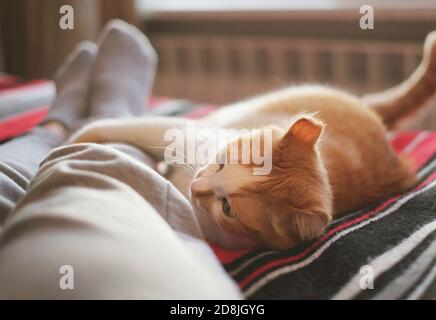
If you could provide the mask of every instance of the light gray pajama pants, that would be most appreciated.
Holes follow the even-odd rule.
[[[60,147],[52,151],[44,161],[29,185],[29,180],[37,169],[39,163],[59,142],[42,129],[36,129],[30,134],[0,146],[0,298],[73,299],[192,299],[231,299],[240,298],[240,293],[236,285],[225,272],[203,239],[188,201],[166,180],[160,176],[147,164],[150,160],[135,148],[125,145],[112,146],[91,144],[80,144]]]

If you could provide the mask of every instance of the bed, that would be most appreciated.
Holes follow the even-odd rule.
[[[331,223],[320,238],[287,251],[279,252],[267,250],[247,250],[231,251],[209,243],[228,273],[239,285],[246,298],[251,299],[436,299],[436,131],[409,131],[393,133],[391,144],[397,152],[405,155],[412,160],[420,182],[411,190],[370,207],[353,212]],[[0,75],[0,142],[23,134],[39,123],[44,117],[54,93],[51,81],[41,80],[26,81],[9,75]],[[150,114],[199,118],[219,107],[214,105],[193,103],[189,101],[162,97],[152,97],[146,107],[146,112]]]

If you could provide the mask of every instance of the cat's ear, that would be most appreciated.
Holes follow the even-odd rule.
[[[300,242],[312,240],[320,236],[332,219],[330,215],[326,212],[308,212],[294,208],[291,212],[281,213],[277,218],[279,219],[272,219],[275,223],[274,228],[278,233],[279,237],[273,245],[279,249],[286,249],[291,247]],[[270,238],[274,240],[274,237]]]
[[[292,213],[288,219],[288,222],[290,226],[290,230],[293,232],[296,237],[303,241],[311,240],[319,236],[323,232],[325,228],[331,220],[331,216],[326,213],[318,212],[320,213],[308,212],[304,212],[300,211]]]
[[[306,115],[302,116],[294,122],[283,137],[282,142],[286,145],[292,141],[298,141],[306,144],[313,145],[317,142],[323,131],[324,125],[321,121],[312,116]]]

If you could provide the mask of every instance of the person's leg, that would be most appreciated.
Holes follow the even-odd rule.
[[[27,195],[6,222],[0,242],[0,297],[77,298],[237,298],[241,295],[234,283],[225,273],[210,249],[201,239],[201,233],[196,222],[190,205],[184,197],[152,169],[143,164],[142,154],[125,145],[122,151],[135,157],[139,161],[110,147],[94,145],[74,145],[57,149],[51,155],[33,182]],[[138,115],[148,91],[139,85],[142,80],[141,72],[147,73],[147,68],[129,77],[131,63],[130,54],[145,62],[150,51],[146,41],[142,41],[137,31],[116,23],[107,29],[100,51],[108,53],[99,55],[98,60],[118,60],[116,72],[112,73],[105,69],[111,67],[110,61],[106,61],[106,67],[96,68],[92,88],[102,99],[91,99],[90,113],[97,117]],[[65,267],[74,269],[74,290],[63,290],[61,285],[65,278],[59,273]],[[117,75],[123,75],[122,80],[131,90],[108,90],[109,78],[117,79]],[[123,51],[117,51],[113,43],[123,43]],[[138,63],[137,67],[147,67],[149,63]],[[119,105],[111,102],[120,101]]]
[[[27,135],[10,141],[0,146],[0,231],[3,223],[10,211],[24,194],[30,179],[36,171],[40,163],[50,150],[64,141],[68,133],[79,121],[88,116],[93,118],[132,117],[142,114],[153,84],[157,63],[157,57],[154,49],[146,37],[137,29],[121,21],[116,20],[109,23],[103,31],[99,41],[99,48],[92,42],[82,42],[67,58],[57,73],[55,79],[57,90],[57,95],[46,119],[42,125]]]
[[[9,213],[17,203],[19,199],[23,197],[32,177],[36,172],[40,163],[47,155],[50,151],[61,143],[63,139],[43,128],[35,128],[32,132],[25,136],[14,139],[0,146],[0,228]]]
[[[96,57],[97,49],[94,43],[83,42],[69,56],[60,68],[55,78],[57,95],[45,120],[41,125],[25,135],[11,140],[0,145],[0,228],[9,213],[18,201],[24,194],[30,180],[38,169],[40,163],[49,153],[52,149],[60,145],[66,138],[68,130],[71,130],[76,122],[84,117],[86,112],[86,99],[92,66]]]
[[[7,220],[0,241],[0,298],[122,298],[142,298],[205,299],[216,298],[231,299],[240,298],[239,290],[222,268],[205,242],[199,239],[201,235],[190,205],[186,200],[171,184],[142,162],[111,147],[92,144],[77,144],[55,149],[44,163],[29,187],[29,191]],[[140,152],[136,157],[141,160]]]

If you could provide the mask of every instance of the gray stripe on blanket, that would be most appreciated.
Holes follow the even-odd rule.
[[[182,115],[193,110],[197,107],[197,105],[187,100],[172,100],[170,101],[161,103],[159,106],[151,110],[150,109],[149,115],[158,116],[169,116]]]
[[[394,265],[399,262],[416,247],[430,234],[436,229],[436,220],[435,220],[427,224],[414,233],[399,244],[376,258],[369,262],[368,265],[372,267],[374,271],[375,280],[380,274],[390,269]],[[362,275],[358,272],[332,299],[351,299],[355,296],[362,290],[359,285]],[[407,288],[410,288],[410,284],[416,282],[411,279],[403,278],[403,281],[407,281]],[[387,297],[385,294],[385,299],[396,299],[393,297]]]
[[[410,288],[410,283],[417,283],[424,274],[423,274],[430,266],[434,261],[436,257],[436,241],[434,241],[409,267],[409,268],[390,283],[379,293],[375,295],[373,299],[398,299],[406,293]]]
[[[42,107],[47,106],[52,102],[53,96],[46,94],[39,96],[33,96],[32,98],[26,97],[19,97],[13,101],[0,101],[0,119],[19,114],[23,112],[29,111],[33,109]]]

